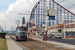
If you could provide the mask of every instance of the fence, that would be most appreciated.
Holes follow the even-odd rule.
[[[3,38],[5,38],[6,33],[0,33],[0,37]]]

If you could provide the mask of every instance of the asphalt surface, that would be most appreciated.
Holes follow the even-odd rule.
[[[33,40],[35,39],[28,38],[27,41],[19,41],[17,42],[23,45],[29,49],[27,50],[31,49],[29,50],[71,50],[73,49],[68,49],[61,47],[55,47],[58,45],[48,44],[50,43],[45,43],[41,41]]]
[[[59,39],[51,38],[47,38],[47,40],[51,41],[62,42],[63,43],[75,45],[75,39]]]
[[[66,49],[62,47],[54,47],[58,45],[48,44],[50,43],[44,43],[40,41],[35,40],[28,38],[27,41],[15,41],[13,38],[13,40],[18,46],[22,48],[22,50],[72,50],[70,49]]]

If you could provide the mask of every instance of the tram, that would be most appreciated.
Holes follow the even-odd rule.
[[[27,40],[27,28],[22,26],[18,26],[13,32],[12,30],[11,36],[13,39],[18,40]]]

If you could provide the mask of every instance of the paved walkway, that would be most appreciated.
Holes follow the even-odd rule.
[[[8,50],[22,50],[11,38],[7,35],[6,34],[6,39]]]

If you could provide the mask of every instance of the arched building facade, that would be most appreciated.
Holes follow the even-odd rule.
[[[49,20],[48,18],[47,23],[48,27],[49,26],[53,25],[58,24],[59,20],[65,20],[63,21],[67,20],[75,20],[75,14],[74,14],[59,4],[53,0],[47,0],[47,5],[48,9],[52,8],[56,9],[56,13],[55,20]],[[39,27],[41,27],[43,23],[44,25],[45,23],[45,18],[46,14],[45,16],[46,12],[46,0],[39,0],[34,6],[31,12],[30,19],[30,20],[33,19],[35,20],[35,25]],[[69,22],[70,22],[71,21],[69,21]]]

